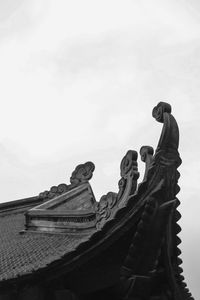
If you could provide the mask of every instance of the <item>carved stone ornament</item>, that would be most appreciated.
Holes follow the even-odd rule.
[[[141,194],[144,189],[146,198],[144,198],[146,203],[131,244],[123,265],[121,269],[122,298],[127,300],[135,299],[140,300],[144,299],[153,300],[193,300],[182,275],[183,269],[179,266],[183,263],[180,257],[181,252],[178,247],[181,241],[178,235],[181,229],[177,223],[181,216],[177,209],[180,203],[176,196],[180,189],[178,185],[178,180],[180,175],[177,169],[181,163],[181,160],[178,152],[179,136],[178,126],[175,119],[171,114],[171,106],[167,103],[161,102],[153,109],[152,116],[159,122],[163,123],[162,133],[154,156],[152,148],[146,146],[141,148],[140,152],[142,161],[146,161],[145,183],[141,183]]]
[[[167,103],[163,102],[159,102],[157,106],[155,107],[154,108],[152,112],[152,116],[156,119],[156,121],[163,123],[164,121],[164,113],[169,113],[170,115],[171,111],[171,105]]]
[[[95,166],[92,162],[91,163],[90,161],[83,164],[78,165],[72,173],[70,180],[71,184],[68,185],[64,183],[60,184],[57,186],[52,186],[49,191],[45,191],[39,194],[39,198],[42,199],[51,199],[64,193],[79,185],[80,184],[88,182],[92,177]]]
[[[146,181],[147,179],[148,171],[150,168],[151,164],[153,160],[154,149],[150,146],[142,146],[140,150],[141,160],[146,164],[144,177],[143,181]]]
[[[136,151],[130,150],[129,150],[124,157],[121,162],[120,168],[121,172],[121,176],[122,178],[126,178],[130,172],[138,171],[137,166],[137,161],[138,155]],[[139,176],[137,172],[137,175],[135,174],[137,176]]]
[[[118,206],[122,206],[127,203],[126,202],[129,196],[134,194],[136,190],[137,186],[137,181],[139,177],[138,166],[137,162],[138,154],[137,152],[133,150],[129,150],[124,157],[121,162],[120,166],[120,170],[121,178],[118,183],[119,188],[118,197]]]
[[[139,178],[139,174],[137,166],[137,159],[138,155],[136,151],[130,149],[123,158],[120,165],[120,170],[121,178],[118,183],[119,190],[118,193],[110,192],[102,196],[99,202],[96,206],[97,214],[97,228],[101,228],[107,220],[113,217],[116,211],[119,207],[125,206],[129,195],[131,195],[135,193],[137,186],[137,179]]]
[[[63,193],[67,192],[69,189],[69,185],[63,183],[56,186],[52,186],[49,191],[45,191],[39,194],[39,198],[44,199],[42,198],[47,199],[45,198],[51,199],[62,194]]]
[[[150,146],[142,146],[140,150],[141,159],[143,162],[147,162],[148,160],[149,157],[149,160],[153,160],[152,159],[154,153],[154,149]]]
[[[78,165],[73,172],[70,178],[71,185],[72,184],[79,184],[85,182],[86,182],[92,178],[93,172],[95,168],[95,165],[91,162],[86,162],[86,163]]]
[[[117,193],[110,192],[105,195],[102,196],[100,200],[97,204],[96,209],[97,207],[97,228],[99,228],[101,227],[101,223],[102,219],[104,221],[108,219],[111,215],[113,207],[116,205],[117,201]]]
[[[180,189],[178,182],[180,175],[178,171],[181,161],[178,150],[179,142],[179,131],[177,123],[171,112],[171,105],[161,101],[153,110],[152,114],[155,119],[162,124],[162,131],[155,152],[151,146],[143,146],[140,150],[141,160],[147,164],[143,181],[137,186],[139,175],[137,164],[137,151],[129,150],[122,159],[120,166],[120,178],[117,192],[109,192],[101,197],[100,201],[96,202],[92,189],[88,181],[92,176],[95,167],[92,162],[87,162],[76,167],[71,176],[69,184],[60,184],[32,199],[23,199],[0,205],[2,245],[2,253],[0,279],[0,299],[16,299],[20,300],[29,299],[71,299],[88,300],[92,299],[105,300],[194,300],[188,288],[183,275],[179,235],[181,228],[178,223],[181,217],[178,208],[180,204],[177,195]],[[14,286],[20,291],[19,295],[9,295]],[[20,235],[18,229],[23,228],[24,212],[26,217],[25,228]],[[40,288],[44,295],[39,293]]]

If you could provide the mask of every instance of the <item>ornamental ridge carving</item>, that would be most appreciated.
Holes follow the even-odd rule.
[[[157,121],[161,123],[165,122],[164,121],[164,113],[172,114],[171,113],[172,109],[171,110],[171,105],[165,102],[160,102],[153,108],[152,115],[156,120]]]
[[[145,172],[143,180],[143,182],[147,180],[148,174],[149,169],[150,169],[153,159],[154,150],[153,147],[149,146],[142,146],[140,150],[140,153],[141,159],[144,163],[145,161]]]
[[[60,184],[57,186],[52,186],[49,191],[45,191],[39,194],[39,198],[42,199],[49,199],[49,200],[66,192],[79,185],[88,181],[92,178],[93,172],[95,168],[95,165],[91,162],[89,161],[85,163],[78,165],[72,173],[71,177],[70,178],[70,183],[72,183],[68,185],[64,183]]]
[[[40,193],[39,196],[40,199],[49,199],[49,200],[66,192],[69,190],[70,190],[70,185],[68,185],[63,183],[56,186],[52,186],[49,191],[45,191]]]
[[[137,297],[142,300],[145,295],[145,299],[154,298],[152,292],[156,294],[155,290],[160,288],[162,284],[162,280],[155,285],[155,275],[156,273],[162,277],[164,272],[163,265],[164,265],[163,258],[161,251],[166,230],[168,226],[171,217],[174,211],[176,203],[176,200],[172,200],[164,203],[155,194],[148,197],[140,220],[137,226],[137,229],[134,235],[128,252],[121,270],[121,281],[124,295],[129,295],[130,299]],[[163,299],[173,299],[167,297],[170,291],[166,286],[162,291],[165,296]],[[152,288],[154,285],[154,291]]]
[[[179,131],[177,123],[175,119],[171,113],[172,109],[170,104],[163,102],[159,102],[158,105],[153,108],[152,115],[158,122],[163,123],[163,126],[161,134],[158,145],[156,151],[156,156],[159,151],[164,151],[168,154],[170,153],[174,154],[178,154],[179,138]]]
[[[156,299],[193,300],[182,275],[183,271],[181,267],[182,261],[179,257],[181,253],[179,246],[181,241],[178,236],[181,229],[177,222],[178,222],[181,216],[178,211],[178,207],[180,203],[176,196],[180,189],[178,185],[179,173],[176,168],[182,163],[178,152],[179,138],[179,133],[178,126],[175,119],[171,113],[172,109],[170,104],[163,102],[159,102],[153,109],[152,114],[156,121],[163,123],[163,127],[155,155],[152,146],[143,146],[140,150],[141,160],[146,163],[146,169],[143,182],[136,195],[137,181],[139,175],[137,165],[137,151],[129,150],[123,158],[120,165],[120,173],[121,177],[118,183],[119,189],[118,193],[110,192],[102,196],[99,202],[95,203],[96,214],[90,218],[96,217],[97,222],[96,225],[97,229],[101,229],[108,220],[118,216],[117,222],[120,222],[120,214],[114,215],[118,209],[132,203],[127,207],[133,209],[128,219],[132,221],[133,213],[138,212],[136,222],[132,228],[127,226],[127,231],[133,229],[133,236],[128,251],[121,269],[121,281],[122,295],[123,299]],[[76,167],[70,179],[71,185],[62,184],[61,193],[89,180],[92,176],[95,167],[93,163],[87,162]],[[58,193],[58,187],[53,186],[50,190],[48,195],[52,195]],[[134,211],[134,206],[136,202],[138,211]],[[123,221],[129,215],[124,215]]]
[[[181,163],[181,159],[178,152],[179,138],[179,131],[177,123],[171,112],[171,106],[167,103],[161,102],[152,110],[152,115],[158,122],[163,123],[163,127],[157,148],[154,157],[153,152],[149,146],[142,147],[140,151],[142,161],[145,161],[146,165],[146,169],[144,181],[147,181],[143,185],[143,189],[147,190],[147,194],[152,190],[157,187],[160,180],[164,181],[163,189],[160,198],[161,203],[160,210],[164,208],[172,208],[172,210],[168,218],[168,224],[164,231],[162,246],[160,247],[161,255],[157,257],[158,259],[155,266],[155,270],[151,269],[153,273],[157,272],[161,278],[160,273],[165,265],[166,282],[163,293],[166,293],[166,299],[186,300],[194,300],[191,295],[184,280],[184,276],[182,275],[183,269],[179,266],[183,263],[180,257],[181,252],[179,248],[180,240],[178,236],[181,229],[178,223],[181,216],[178,211],[178,207],[180,203],[176,196],[180,189],[178,181],[180,175],[177,169]],[[130,270],[131,272],[130,276],[123,276],[122,280],[127,286],[132,286],[133,288],[132,292],[134,293],[133,279],[134,272],[137,276],[137,270]],[[131,263],[131,259],[138,257],[136,253],[131,253],[131,246],[130,251],[126,261],[125,270],[130,266],[136,265]],[[157,233],[152,231],[152,242],[158,235]],[[162,218],[156,222],[160,225],[154,229],[160,228]],[[141,284],[142,287],[141,292],[142,293],[144,289],[144,285]],[[149,245],[148,250],[154,248]],[[136,241],[131,245],[136,246]],[[157,218],[154,215],[155,223]],[[149,252],[147,257],[150,258]],[[138,250],[138,254],[142,251]],[[134,278],[135,282],[138,278]],[[143,248],[138,246],[138,248],[144,249]]]
[[[118,183],[119,190],[118,193],[110,192],[105,195],[102,196],[100,200],[96,205],[97,219],[97,228],[101,228],[105,222],[106,221],[113,216],[116,210],[123,201],[123,196],[125,195],[124,199],[125,198],[135,192],[137,185],[137,180],[139,176],[139,174],[137,164],[137,159],[138,155],[136,151],[132,150],[129,150],[123,158],[120,165],[120,170],[121,178]]]
[[[133,150],[129,150],[124,157],[121,162],[120,166],[120,170],[121,178],[118,183],[119,189],[118,195],[117,197],[120,203],[125,201],[121,201],[123,196],[123,195],[127,198],[135,193],[137,186],[137,180],[139,177],[138,166],[137,162],[138,154],[137,152]]]
[[[138,172],[137,165],[137,160],[138,156],[137,152],[133,150],[129,150],[124,157],[121,162],[120,167],[121,172],[120,173],[122,178],[126,178],[130,174],[131,171],[134,175],[139,176],[137,170]]]
[[[110,192],[105,195],[102,196],[99,202],[98,201],[96,205],[97,213],[97,228],[100,228],[102,220],[107,220],[111,215],[113,207],[116,205],[117,201],[117,193]]]
[[[88,181],[92,178],[93,172],[95,168],[95,165],[91,162],[90,161],[83,164],[78,165],[72,173],[70,180],[71,184],[78,184],[83,183]]]

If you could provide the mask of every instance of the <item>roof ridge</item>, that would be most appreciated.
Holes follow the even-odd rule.
[[[1,203],[0,204],[0,215],[6,213],[8,213],[21,210],[21,209],[28,208],[32,206],[38,205],[43,201],[38,196],[34,196],[32,197],[24,198],[12,201]]]

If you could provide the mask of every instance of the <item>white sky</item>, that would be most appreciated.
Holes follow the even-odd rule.
[[[179,195],[181,201],[183,253],[185,276],[196,299],[200,293],[199,282],[200,272],[198,267],[200,262],[199,256],[200,242],[199,234],[200,224],[198,213],[200,208],[199,201],[200,160],[198,155],[200,142],[200,101],[200,3],[196,0],[142,0],[138,1],[118,0],[103,0],[99,1],[89,0],[0,0],[0,165],[1,202],[32,196],[62,182],[68,183],[71,173],[76,165],[90,160],[95,163],[96,169],[91,183],[97,198],[111,190],[116,191],[119,178],[119,163],[128,149],[138,150],[145,144],[156,146],[162,126],[151,118],[152,108],[160,101],[166,101],[172,104],[174,114],[179,124],[181,136],[180,150],[183,163],[180,169],[181,175],[180,184],[182,189]],[[141,174],[144,166],[140,165]]]

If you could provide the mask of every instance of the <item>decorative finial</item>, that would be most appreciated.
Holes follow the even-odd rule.
[[[163,116],[165,112],[170,113],[171,113],[171,105],[165,102],[159,102],[158,105],[153,108],[152,115],[158,122],[163,123],[164,121],[164,120]]]
[[[90,180],[93,174],[94,168],[95,170],[95,165],[91,162],[86,162],[86,163],[78,165],[72,173],[72,174],[70,178],[70,183],[72,183],[68,185],[64,183],[60,184],[57,186],[52,186],[50,190],[48,191],[43,192],[39,194],[39,198],[42,199],[51,199],[64,193],[70,190],[78,185],[82,183],[84,183]]]
[[[95,165],[91,162],[90,161],[83,164],[78,165],[72,173],[70,180],[71,184],[77,184],[81,183],[86,182],[92,178],[93,172],[95,168]]]
[[[121,177],[126,177],[126,176],[129,172],[129,171],[133,169],[137,171],[137,160],[138,156],[137,152],[133,150],[129,150],[124,157],[121,162],[120,168],[121,172]]]
[[[149,146],[142,146],[140,150],[141,159],[143,162],[147,162],[148,158],[153,156],[154,152],[154,151],[153,147]]]
[[[134,194],[136,190],[137,186],[137,179],[139,178],[139,174],[137,164],[137,160],[138,156],[137,152],[133,150],[129,150],[123,158],[120,165],[120,171],[121,177],[118,183],[119,189],[118,193],[110,192],[102,196],[96,207],[97,211],[97,228],[101,228],[108,219],[113,217],[117,209],[126,206],[127,201],[129,200],[129,196]]]
[[[145,181],[147,178],[147,174],[150,167],[150,165],[153,159],[154,149],[150,146],[142,146],[140,150],[141,160],[146,163],[146,167],[143,181]]]

